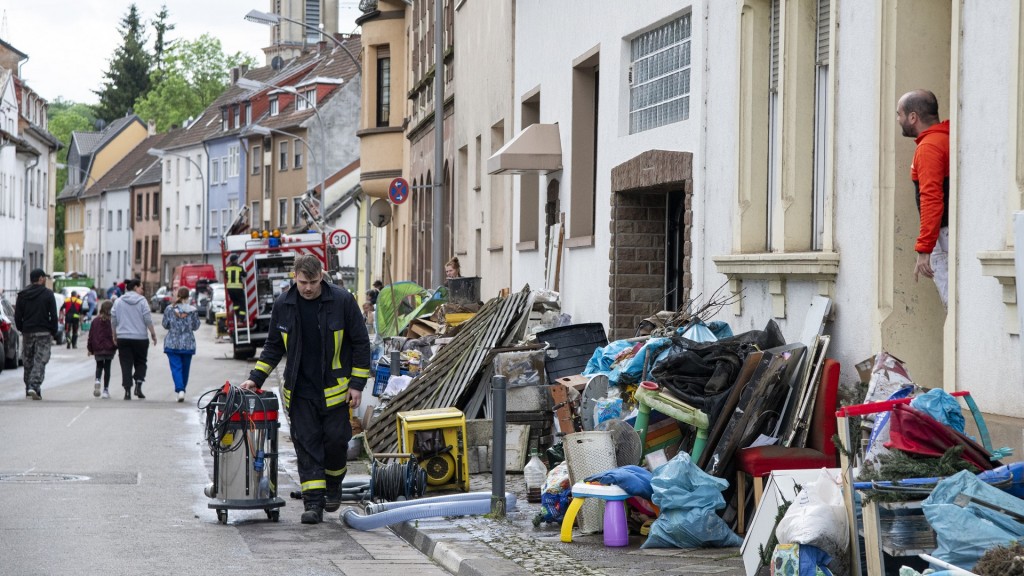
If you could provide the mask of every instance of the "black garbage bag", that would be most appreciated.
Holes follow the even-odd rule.
[[[653,367],[651,374],[654,381],[682,401],[705,412],[711,422],[717,421],[722,406],[732,388],[748,354],[755,351],[777,347],[785,344],[785,339],[776,323],[771,319],[763,330],[753,330],[714,342],[697,342],[677,336],[672,338],[673,342],[666,357]]]

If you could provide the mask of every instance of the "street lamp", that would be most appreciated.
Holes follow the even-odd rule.
[[[344,51],[352,61],[356,67],[357,71],[361,74],[362,70],[361,65],[357,58],[353,55],[345,45],[331,34],[324,34],[321,28],[313,26],[309,24],[282,16],[278,14],[258,11],[254,9],[244,16],[244,19],[252,22],[268,25],[279,25],[281,21],[289,22],[300,26],[306,29],[320,33],[322,37],[328,38]]]
[[[201,166],[187,155],[171,152],[158,148],[151,148],[147,150],[147,154],[163,160],[169,157],[183,158],[196,167],[201,183],[204,198],[204,204],[207,210],[209,209],[208,187],[205,180]],[[208,222],[204,215],[198,216],[203,219],[202,232],[204,240],[206,238],[207,232],[205,228]],[[204,245],[202,249],[204,261],[205,262],[207,258],[207,251]]]
[[[312,109],[319,125],[321,134],[320,169],[321,195],[326,199],[327,164],[326,160],[327,134],[326,126],[315,102],[311,101],[293,86],[281,86],[258,81],[244,77],[237,79],[236,85],[244,89],[251,90],[276,89],[293,95],[303,100],[308,107]],[[341,83],[340,79],[325,78],[319,80]],[[307,143],[307,149],[311,149]]]

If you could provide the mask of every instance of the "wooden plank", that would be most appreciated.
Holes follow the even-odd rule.
[[[748,384],[761,362],[764,354],[762,351],[755,351],[748,354],[725,403],[718,419],[711,424],[712,428],[709,435],[705,449],[698,461],[698,465],[701,469],[705,469],[725,429],[731,418],[743,391]]]

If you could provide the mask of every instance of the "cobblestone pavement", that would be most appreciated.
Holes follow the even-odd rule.
[[[631,536],[629,547],[605,548],[602,534],[583,535],[575,534],[572,543],[561,543],[557,525],[533,526],[532,519],[540,510],[539,505],[523,502],[503,520],[477,516],[407,522],[393,528],[396,532],[450,572],[459,576],[485,575],[489,576],[550,575],[617,576],[623,574],[639,576],[743,575],[744,571],[738,548],[712,549],[640,549],[643,536]],[[521,476],[508,475],[506,490],[524,498],[526,490]],[[474,491],[490,491],[490,476],[485,474],[472,476],[471,486]]]

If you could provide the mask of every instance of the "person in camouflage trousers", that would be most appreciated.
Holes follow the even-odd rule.
[[[45,368],[50,358],[50,349],[58,330],[58,315],[53,292],[44,285],[48,276],[42,269],[35,269],[30,274],[30,285],[19,292],[15,308],[15,323],[18,330],[22,333],[23,341],[24,380],[26,387],[26,396],[35,400],[42,400],[41,387],[45,374]]]

